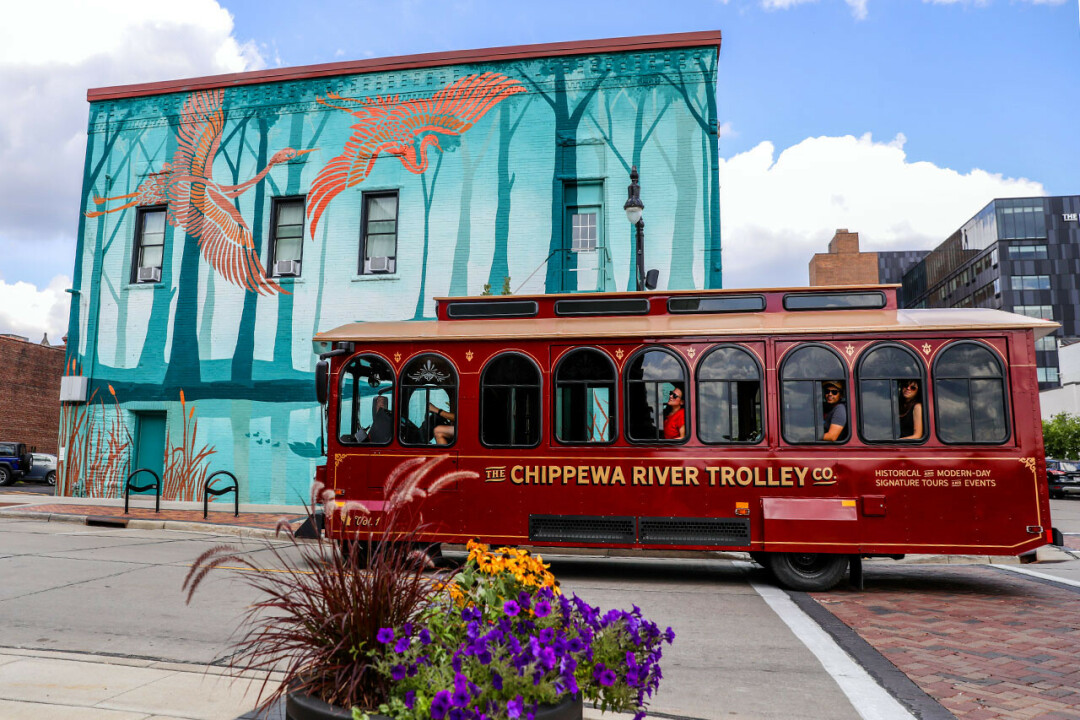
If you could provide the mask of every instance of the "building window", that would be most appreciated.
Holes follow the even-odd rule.
[[[1018,305],[1013,307],[1013,312],[1034,318],[1053,320],[1053,306],[1049,305]]]
[[[922,364],[909,350],[897,345],[879,345],[867,352],[860,361],[858,371],[860,434],[868,442],[916,441],[924,439],[926,434],[924,391],[925,384]]]
[[[942,351],[935,362],[933,374],[937,433],[940,440],[946,443],[981,443],[1000,444],[1008,438],[1005,383],[1001,365],[994,353],[981,343],[962,341],[952,344]]]
[[[1031,239],[1047,237],[1045,223],[1045,213],[1044,198],[1025,198],[1023,199],[1008,199],[996,201],[996,217],[998,229],[998,235],[1000,239]]]
[[[499,355],[488,364],[481,375],[481,440],[485,445],[495,447],[533,447],[539,444],[541,429],[541,373],[535,363],[526,356],[512,352]]]
[[[1011,289],[1016,290],[1050,290],[1050,278],[1046,275],[1012,275],[1010,281]]]
[[[460,419],[456,402],[458,382],[457,372],[449,360],[442,356],[430,353],[417,356],[406,365],[401,374],[401,400],[402,416],[399,426],[399,440],[402,445],[418,446],[429,445],[452,445],[455,438],[455,428]]]
[[[1048,254],[1047,245],[1014,245],[1009,248],[1009,257],[1014,260],[1025,260],[1048,259]]]
[[[1047,335],[1035,341],[1035,349],[1038,351],[1055,351],[1058,349],[1057,344],[1057,338],[1052,335]]]
[[[992,283],[993,287],[994,295],[996,296],[1000,295],[1001,289],[1000,278],[995,278]]]
[[[750,353],[736,346],[718,346],[707,353],[699,364],[697,372],[697,412],[698,436],[701,442],[710,444],[755,443],[762,441],[761,369]]]
[[[1054,367],[1038,367],[1037,370],[1038,383],[1058,383],[1059,379],[1058,368]]]
[[[803,345],[791,351],[784,360],[781,367],[782,419],[782,433],[785,440],[790,443],[845,442],[849,436],[846,371],[843,363],[835,353],[821,345]],[[833,425],[838,425],[843,429],[838,437],[829,439]]]
[[[384,274],[396,272],[396,255],[398,200],[398,192],[364,193],[362,224],[361,274]]]
[[[276,277],[289,276],[300,276],[303,245],[304,213],[304,197],[283,199],[275,198],[273,202],[271,237],[270,248],[271,274]]]
[[[555,434],[558,441],[564,443],[610,443],[616,438],[615,403],[616,371],[615,366],[606,354],[598,350],[586,348],[571,351],[560,360],[554,372],[555,398]]]
[[[597,229],[598,225],[597,220],[599,214],[595,211],[571,212],[572,250],[576,252],[590,252],[596,250],[598,234]]]
[[[689,434],[687,384],[687,373],[683,365],[673,352],[665,349],[649,349],[635,355],[628,363],[624,379],[626,386],[626,433],[629,440],[636,442],[685,441]]]
[[[388,362],[377,355],[365,354],[351,359],[340,372],[340,392],[338,432],[340,442],[349,445],[360,444],[387,445],[393,439],[394,387],[394,373]]]
[[[166,222],[166,207],[154,207],[152,208],[140,208],[137,213],[133,268],[131,282],[136,283],[160,283]]]

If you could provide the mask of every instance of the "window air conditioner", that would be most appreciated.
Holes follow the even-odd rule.
[[[161,271],[160,267],[139,267],[137,273],[137,280],[139,283],[160,282],[161,275]]]
[[[377,257],[371,257],[368,262],[368,268],[370,273],[388,273],[391,271],[390,266],[391,258],[384,256]]]
[[[291,276],[295,277],[300,276],[301,268],[300,262],[296,260],[287,260],[283,261],[274,262],[273,269],[275,276]]]

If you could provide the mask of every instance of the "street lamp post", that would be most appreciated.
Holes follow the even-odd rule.
[[[624,206],[624,210],[630,223],[636,227],[636,289],[642,292],[645,288],[644,239],[644,221],[642,216],[644,205],[640,198],[639,174],[636,165],[632,167],[630,175],[631,183],[628,188],[628,198]]]

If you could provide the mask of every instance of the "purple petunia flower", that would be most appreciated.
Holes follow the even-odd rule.
[[[391,676],[394,681],[398,681],[402,680],[406,677],[407,673],[405,666],[399,664],[393,666],[391,670]]]
[[[521,695],[517,695],[514,699],[509,702],[507,706],[507,713],[510,719],[515,719],[520,717],[524,708],[524,702]]]
[[[471,696],[466,688],[458,688],[453,694],[452,699],[455,706],[463,708],[467,707],[471,700]]]
[[[523,590],[519,593],[518,602],[521,607],[525,609],[529,608],[531,604],[531,596],[527,591]]]
[[[413,709],[415,702],[415,696],[416,694],[414,690],[410,690],[406,692],[404,701],[407,709]]]
[[[420,640],[421,644],[425,646],[431,643],[431,636],[429,630],[426,628],[421,628],[419,635]]]
[[[433,720],[442,720],[446,715],[451,706],[451,693],[447,690],[439,690],[432,699],[430,711]]]
[[[550,602],[545,599],[540,599],[535,605],[534,611],[537,618],[542,618],[549,616],[552,610]]]
[[[602,686],[609,687],[615,683],[617,679],[617,675],[612,669],[605,669],[599,676],[598,680]]]
[[[395,637],[393,629],[389,628],[381,628],[377,633],[377,641],[383,644],[388,644],[394,641]]]
[[[394,647],[394,651],[398,653],[403,653],[408,650],[410,645],[410,641],[408,637],[403,637],[398,639]]]
[[[546,644],[551,644],[555,637],[555,630],[552,628],[545,628],[540,631],[539,636],[539,642]]]
[[[518,603],[512,600],[507,600],[503,608],[506,615],[513,617],[519,615],[521,609]]]
[[[496,690],[501,690],[503,686],[503,680],[500,674],[494,671],[492,671],[491,683],[493,688]]]

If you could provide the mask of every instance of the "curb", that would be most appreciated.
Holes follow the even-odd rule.
[[[159,520],[151,520],[140,518],[126,518],[113,516],[96,516],[59,513],[45,513],[22,510],[0,510],[0,518],[4,517],[52,522],[63,522],[75,524],[88,525],[99,519],[110,521],[111,526],[142,530],[167,530],[181,532],[192,532],[250,538],[273,539],[278,537],[276,531],[271,529],[212,523],[208,522],[204,523],[189,521]]]

